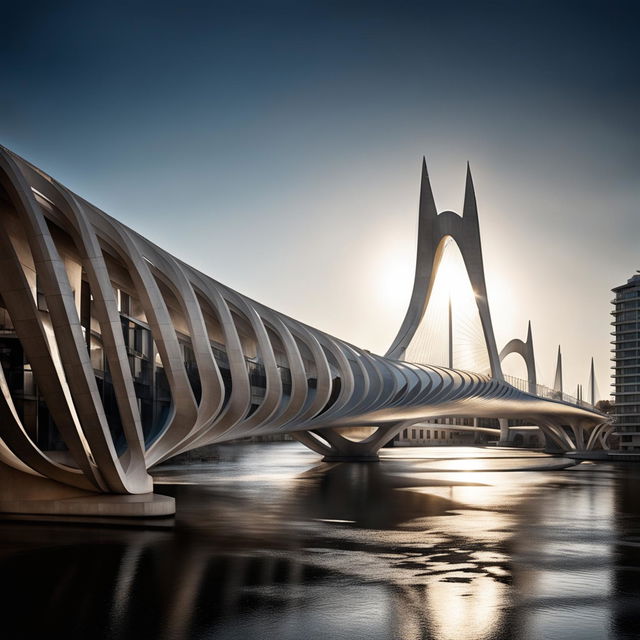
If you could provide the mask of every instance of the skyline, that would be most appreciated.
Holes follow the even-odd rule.
[[[425,153],[438,210],[462,211],[465,161],[470,160],[476,189],[490,303],[499,346],[524,334],[531,318],[541,383],[551,384],[558,342],[564,349],[565,391],[574,394],[576,382],[586,386],[590,357],[595,355],[600,395],[608,396],[611,288],[626,281],[638,267],[637,169],[638,132],[634,124],[639,95],[632,71],[637,54],[630,3],[587,3],[576,16],[570,2],[555,10],[553,23],[546,24],[553,5],[528,4],[518,12],[499,2],[466,19],[455,32],[465,46],[450,46],[457,18],[453,9],[404,5],[400,11],[367,4],[367,12],[278,5],[287,16],[254,9],[251,20],[231,6],[209,9],[191,4],[192,14],[128,12],[125,20],[95,8],[83,8],[83,14],[43,7],[47,18],[34,21],[14,7],[6,23],[11,37],[2,36],[4,94],[1,142],[157,244],[221,282],[273,308],[362,347],[384,354],[401,322],[411,290],[415,252],[420,160]],[[335,258],[316,270],[308,257],[322,254]],[[519,32],[514,27],[531,21],[547,30]],[[191,224],[171,224],[177,210]],[[115,21],[123,30],[113,39]]]

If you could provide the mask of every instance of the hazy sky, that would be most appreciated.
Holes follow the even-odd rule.
[[[589,358],[596,357],[599,388],[606,393],[609,373],[610,290],[640,268],[640,223],[638,174],[640,93],[637,2],[317,2],[233,2],[28,3],[4,2],[0,23],[0,142],[44,169],[78,193],[181,258],[228,285],[279,310],[365,348],[384,353],[404,317],[413,278],[420,158],[427,156],[438,208],[461,211],[466,160],[470,161],[476,185],[489,293],[498,343],[525,336],[527,319],[532,319],[541,382],[552,384],[556,345],[561,342],[565,357],[565,388],[572,393],[578,381],[586,386]],[[507,368],[517,374],[523,370],[517,362]]]

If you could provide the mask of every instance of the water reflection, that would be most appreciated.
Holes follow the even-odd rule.
[[[507,596],[508,587],[488,577],[480,577],[465,584],[457,583],[454,577],[448,577],[445,581],[433,583],[427,593],[427,608],[432,618],[433,635],[444,640],[499,637],[504,630],[500,628],[504,623],[500,608]]]
[[[319,464],[315,456],[293,443],[224,447],[220,461],[207,465],[158,469],[159,491],[177,496],[179,510],[173,530],[110,529],[74,526],[4,523],[0,524],[0,567],[6,592],[0,604],[4,638],[41,638],[62,635],[69,638],[201,638],[370,639],[627,638],[636,637],[640,622],[640,515],[638,501],[640,470],[631,466],[592,464],[558,470],[559,460],[488,450],[466,449],[389,451],[381,464]],[[548,470],[520,472],[527,465]]]

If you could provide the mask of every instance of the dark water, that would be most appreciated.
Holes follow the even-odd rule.
[[[587,464],[561,469],[565,461],[527,453],[455,448],[389,450],[380,464],[321,464],[317,456],[292,442],[222,447],[222,460],[204,466],[162,468],[155,473],[159,492],[176,496],[179,510],[173,530],[150,530],[0,523],[1,638],[163,639],[272,640],[439,639],[443,640],[640,638],[640,465]]]

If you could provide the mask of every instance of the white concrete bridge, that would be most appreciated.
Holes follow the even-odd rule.
[[[420,198],[418,250],[414,288],[404,322],[385,356],[375,355],[279,313],[232,290],[177,259],[84,200],[29,163],[4,148],[0,150],[0,345],[4,356],[0,370],[0,463],[17,496],[23,487],[32,496],[47,496],[52,487],[68,486],[68,497],[90,493],[143,495],[153,491],[148,468],[177,454],[208,444],[254,435],[290,432],[316,452],[333,459],[376,459],[377,451],[403,428],[425,419],[444,416],[525,419],[541,427],[550,449],[565,450],[605,446],[611,420],[587,403],[563,395],[561,383],[551,391],[537,385],[530,329],[527,341],[513,340],[499,353],[493,331],[485,283],[475,195],[469,171],[462,216],[452,212],[437,213],[424,163]],[[490,363],[489,374],[404,361],[406,351],[424,315],[445,242],[450,237],[459,245],[474,292]],[[510,384],[501,371],[501,360],[510,353],[521,354],[530,372],[526,386]],[[350,427],[369,427],[372,433],[358,442],[349,437]],[[16,502],[0,502],[0,509],[17,509]],[[147,513],[170,509],[149,507]]]

